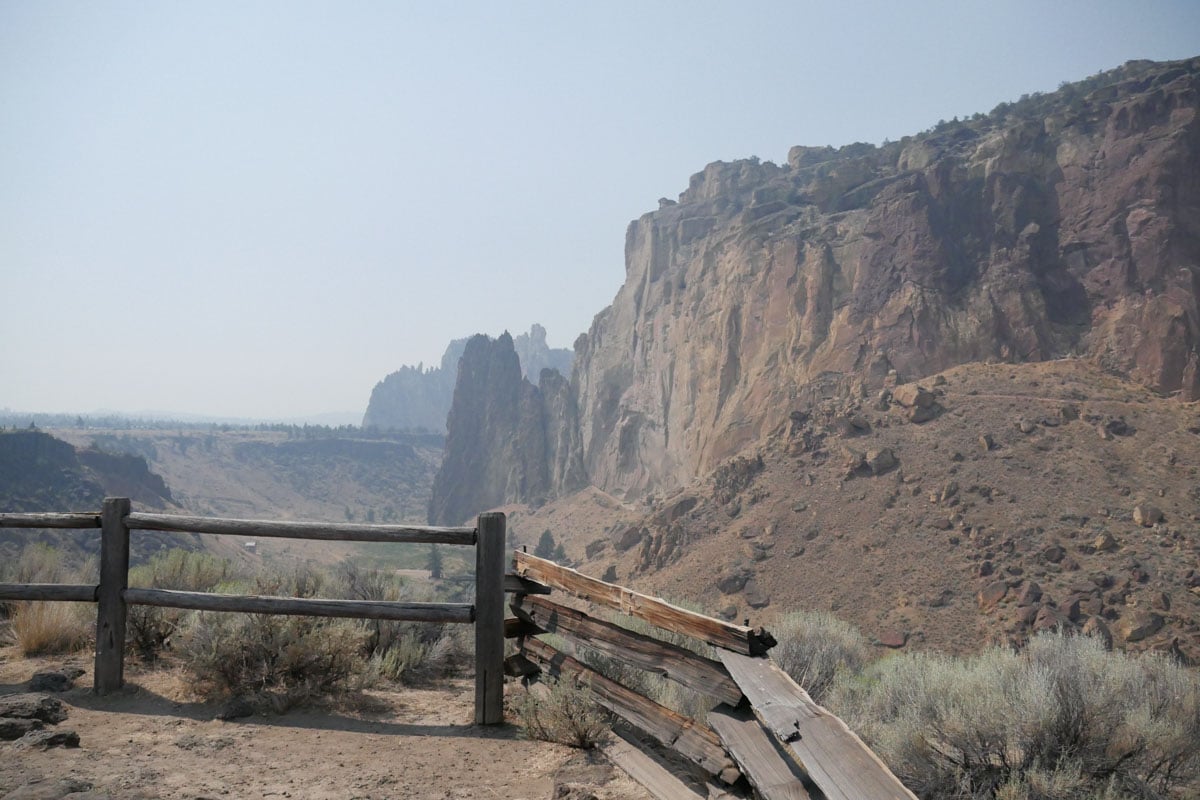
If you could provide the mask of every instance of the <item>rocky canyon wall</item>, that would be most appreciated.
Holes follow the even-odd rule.
[[[1139,62],[1033,97],[881,147],[792,148],[786,166],[753,160],[709,164],[679,197],[630,224],[626,238],[626,279],[613,301],[576,342],[572,380],[508,390],[495,401],[514,403],[493,432],[480,408],[461,424],[518,456],[501,474],[488,474],[486,496],[497,504],[536,493],[559,494],[585,481],[625,498],[682,485],[782,424],[812,385],[830,379],[873,392],[893,370],[905,381],[974,360],[1035,361],[1079,354],[1161,392],[1194,401],[1200,392],[1200,59],[1165,64]],[[533,470],[520,453],[541,453],[542,465]],[[529,443],[507,442],[529,429]],[[461,458],[448,443],[447,462]]]

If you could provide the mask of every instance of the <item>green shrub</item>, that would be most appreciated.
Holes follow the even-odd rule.
[[[589,750],[603,741],[608,734],[609,726],[605,715],[593,698],[590,691],[567,680],[542,683],[542,689],[526,691],[517,701],[514,708],[517,717],[529,737]]]
[[[1083,800],[1087,798],[1165,798],[1200,777],[1200,681],[1195,674],[1163,657],[1107,652],[1097,639],[1049,634],[1035,637],[1020,654],[996,647],[964,660],[929,654],[902,654],[873,663],[859,675],[840,674],[828,696],[828,706],[871,744],[906,784],[925,799],[998,798],[1005,800]]]
[[[154,555],[148,562],[131,569],[129,575],[129,586],[185,591],[211,592],[231,577],[232,566],[229,561],[205,554],[176,549]],[[170,639],[194,613],[186,610],[151,606],[133,605],[128,607],[126,642],[146,661],[155,661]]]
[[[770,629],[779,644],[771,650],[771,658],[810,694],[815,702],[822,703],[838,674],[843,672],[858,673],[871,660],[872,652],[867,641],[857,629],[830,614],[821,612],[811,613],[797,612],[781,616]]]

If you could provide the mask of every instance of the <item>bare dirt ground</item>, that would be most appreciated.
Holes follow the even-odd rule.
[[[13,743],[0,743],[0,799],[116,798],[290,798],[379,800],[397,798],[544,800],[552,796],[567,764],[579,765],[580,752],[563,746],[522,739],[517,726],[472,727],[473,699],[471,681],[456,681],[442,688],[368,692],[359,707],[291,711],[282,715],[257,715],[234,721],[216,720],[217,706],[195,701],[180,673],[166,670],[142,671],[135,668],[127,676],[127,688],[103,699],[92,694],[90,668],[68,692],[57,695],[66,705],[70,717],[56,727],[79,733],[79,748],[28,749]],[[0,694],[20,693],[36,669],[64,664],[63,659],[24,659],[10,646],[0,650]],[[593,792],[600,800],[644,800],[649,797],[625,775],[602,764],[590,773],[603,778]],[[88,669],[85,658],[67,660]],[[90,786],[91,794],[69,794]]]

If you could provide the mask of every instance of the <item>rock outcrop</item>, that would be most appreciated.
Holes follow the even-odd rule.
[[[445,457],[434,481],[429,516],[431,524],[458,524],[482,511],[510,502],[538,503],[548,498],[553,487],[568,491],[583,487],[585,478],[578,456],[577,421],[574,395],[567,381],[556,370],[542,370],[538,387],[533,385],[522,373],[513,338],[506,332],[495,340],[480,334],[468,340],[457,370],[458,377],[449,416]]]
[[[547,445],[544,424],[530,427],[539,440],[504,445],[521,452],[554,449],[550,462],[563,465],[544,487],[521,467],[521,481],[553,495],[566,491],[579,463],[588,482],[627,499],[684,485],[788,423],[790,413],[833,391],[867,395],[910,383],[959,364],[986,360],[1024,362],[1081,354],[1160,393],[1200,399],[1200,59],[1172,63],[1135,62],[1045,95],[1038,95],[883,146],[795,147],[784,166],[754,159],[708,165],[678,198],[630,224],[626,238],[626,279],[613,301],[575,343],[575,366],[569,386],[553,390],[563,410],[561,435]],[[927,390],[913,388],[911,421],[926,422],[939,412]],[[517,494],[488,495],[513,501]]]
[[[458,364],[468,340],[464,338],[451,341],[437,367],[405,366],[387,376],[374,387],[363,421],[363,427],[416,430],[420,429],[442,432],[446,429],[446,419],[452,402],[457,375]],[[523,375],[531,381],[537,380],[543,369],[557,370],[563,375],[569,375],[574,355],[571,350],[564,348],[551,348],[547,345],[545,328],[535,322],[528,333],[519,334],[513,341]]]
[[[575,374],[584,463],[593,484],[627,497],[683,484],[784,423],[808,384],[837,372],[876,390],[892,369],[906,382],[962,363],[985,360],[1032,361],[1083,353],[1161,393],[1200,398],[1200,59],[1170,64],[1138,62],[1082,82],[881,147],[793,148],[785,167],[753,160],[709,164],[678,200],[631,223],[626,238],[626,279],[613,302],[577,342]]]

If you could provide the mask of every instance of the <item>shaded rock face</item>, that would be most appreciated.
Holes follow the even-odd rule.
[[[456,384],[458,363],[464,352],[468,338],[452,340],[437,367],[405,366],[374,386],[362,426],[396,429],[422,429],[440,432],[444,431]],[[563,375],[569,375],[574,355],[571,350],[564,348],[551,348],[547,345],[545,328],[535,322],[528,333],[522,333],[513,339],[523,375],[531,381],[535,381],[544,369],[558,370]]]
[[[458,366],[456,387],[448,418],[445,457],[434,480],[429,516],[432,524],[458,524],[485,510],[510,502],[537,503],[547,498],[554,486],[566,492],[583,487],[585,478],[579,454],[575,397],[567,381],[554,370],[542,370],[539,386],[533,386],[523,375],[512,337],[506,333],[494,340],[480,334],[468,340]]]
[[[966,362],[991,359],[1031,362],[1081,352],[1157,391],[1200,398],[1200,59],[1170,64],[1139,62],[963,123],[951,123],[891,145],[792,149],[787,166],[749,161],[710,164],[673,203],[632,222],[626,237],[626,280],[614,300],[576,343],[575,386],[582,462],[593,484],[626,497],[682,484],[784,423],[805,387],[831,373],[844,373],[878,388],[891,368],[906,382]]]

